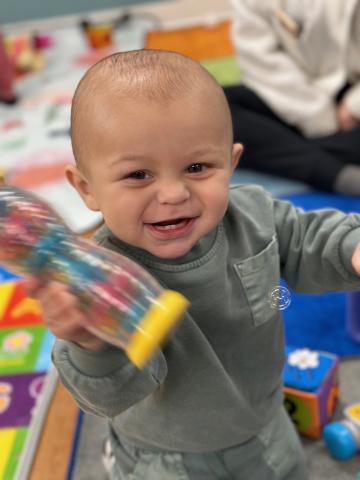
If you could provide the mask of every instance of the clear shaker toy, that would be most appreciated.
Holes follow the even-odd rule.
[[[163,289],[155,279],[140,266],[125,256],[108,250],[82,238],[76,237],[47,203],[27,191],[7,186],[0,186],[0,262],[9,269],[22,276],[32,275],[42,283],[53,281],[65,283],[71,292],[78,297],[84,310],[91,310],[91,319],[86,327],[89,331],[106,341],[122,348],[130,359],[138,368],[142,368],[160,346],[183,315],[189,303],[180,293]]]

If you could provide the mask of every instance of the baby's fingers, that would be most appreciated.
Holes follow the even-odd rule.
[[[67,286],[60,283],[52,282],[46,286],[38,289],[36,293],[36,296],[42,306],[44,321],[48,327],[56,337],[76,343],[85,348],[95,350],[103,347],[104,342],[88,331],[85,327],[90,323],[95,323],[91,317],[91,312],[84,312],[77,297],[68,291]]]
[[[29,283],[33,297],[39,301],[42,308],[44,322],[54,335],[58,338],[76,343],[84,348],[96,350],[104,346],[104,342],[95,336],[86,329],[88,323],[95,323],[91,317],[91,312],[84,312],[77,297],[69,291],[67,285],[56,282],[52,282],[45,285],[41,285],[35,281]]]
[[[85,321],[83,313],[77,309],[69,307],[62,310],[57,310],[52,313],[47,312],[44,319],[46,324],[55,336],[62,339],[72,341],[77,341],[84,336],[85,327]]]
[[[57,337],[62,339],[76,343],[84,348],[92,350],[98,350],[104,346],[105,342],[97,337],[85,328],[89,320],[88,316],[82,311],[76,307],[72,307],[68,304],[68,308],[62,311],[58,310],[53,318],[48,317],[46,321],[53,334]]]
[[[352,259],[352,263],[353,267],[359,276],[360,276],[360,243],[359,243],[353,254]]]
[[[40,287],[35,292],[35,297],[41,304],[46,315],[53,318],[64,315],[67,310],[78,307],[79,303],[77,297],[70,293],[66,285],[55,282],[50,283]]]
[[[41,288],[41,284],[39,280],[35,277],[31,276],[32,277],[28,277],[24,280],[23,285],[25,291],[28,296],[32,298],[36,298],[36,294],[39,289]]]

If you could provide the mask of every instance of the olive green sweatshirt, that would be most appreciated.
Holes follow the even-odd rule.
[[[221,223],[184,257],[165,261],[121,242],[105,226],[96,238],[104,246],[122,253],[137,261],[165,286],[183,293],[192,302],[188,312],[163,349],[157,353],[142,372],[131,364],[120,349],[109,346],[98,352],[87,351],[71,343],[57,340],[52,357],[62,380],[83,410],[108,418],[114,434],[136,446],[144,448],[190,452],[207,452],[226,448],[246,441],[260,431],[274,415],[282,401],[282,372],[284,360],[283,322],[280,311],[271,307],[270,296],[272,289],[279,285],[281,275],[293,289],[303,292],[321,292],[360,289],[360,280],[351,266],[351,256],[360,238],[360,216],[344,214],[333,209],[306,213],[288,203],[274,199],[260,187],[243,185],[231,189],[228,209]]]

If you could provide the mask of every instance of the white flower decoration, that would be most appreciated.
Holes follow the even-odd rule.
[[[13,353],[18,352],[22,352],[26,351],[26,350],[33,340],[33,336],[29,332],[25,331],[16,331],[3,339],[2,347],[3,351]]]
[[[287,361],[290,366],[296,367],[302,370],[311,369],[316,369],[319,365],[319,353],[315,351],[312,351],[306,348],[304,349],[298,349],[289,354]]]

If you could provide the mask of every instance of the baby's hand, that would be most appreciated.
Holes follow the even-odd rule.
[[[359,243],[354,252],[352,258],[352,263],[353,267],[360,277],[360,243]]]
[[[49,329],[56,337],[73,342],[86,349],[93,350],[97,350],[104,346],[105,342],[92,334],[84,326],[89,320],[90,313],[82,311],[77,297],[70,293],[66,285],[56,282],[52,282],[44,286],[38,286],[35,280],[28,280],[27,287],[30,296],[31,296],[39,301],[43,311],[44,322]]]

